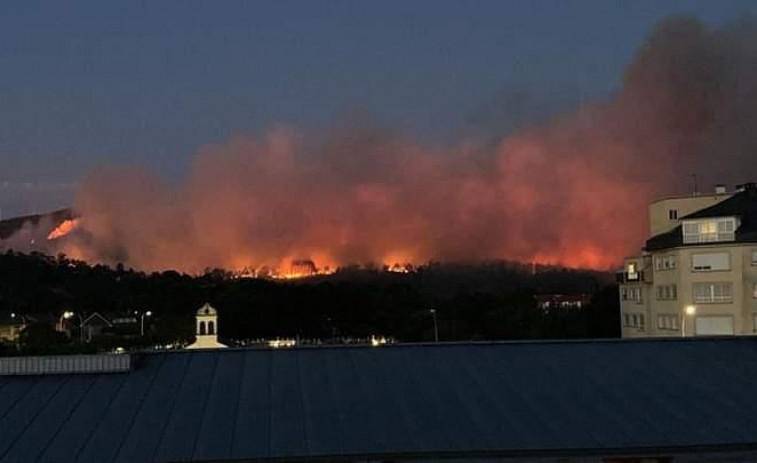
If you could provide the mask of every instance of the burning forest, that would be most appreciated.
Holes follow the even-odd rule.
[[[626,68],[619,90],[607,100],[588,102],[541,125],[481,143],[469,141],[441,148],[426,147],[390,130],[368,124],[340,126],[316,135],[283,126],[256,136],[238,136],[225,143],[200,148],[183,183],[170,185],[146,169],[107,167],[92,171],[81,183],[74,207],[76,217],[51,225],[42,232],[27,228],[0,242],[0,247],[60,253],[89,262],[120,264],[143,270],[174,269],[194,274],[210,267],[255,272],[265,269],[293,269],[289,273],[315,274],[352,263],[374,262],[395,268],[431,261],[465,261],[499,259],[600,269],[616,265],[627,252],[638,247],[646,232],[646,203],[657,195],[686,191],[691,174],[699,173],[701,183],[742,182],[754,177],[757,170],[757,137],[750,128],[757,124],[757,31],[754,19],[742,19],[713,31],[692,18],[662,21]]]

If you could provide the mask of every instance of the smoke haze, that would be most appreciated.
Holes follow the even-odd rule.
[[[606,101],[589,102],[547,123],[501,137],[494,146],[465,143],[440,149],[423,146],[381,127],[357,123],[335,127],[329,133],[303,134],[292,128],[276,127],[258,136],[239,136],[224,144],[200,148],[183,185],[167,185],[147,170],[107,168],[92,172],[81,184],[74,209],[81,217],[78,229],[57,244],[62,252],[93,262],[120,263],[144,270],[176,269],[195,273],[207,267],[237,268],[269,266],[287,269],[292,259],[312,258],[319,267],[369,262],[392,263],[488,259],[504,259],[608,269],[641,245],[647,233],[647,203],[658,195],[686,192],[692,174],[698,174],[700,185],[747,182],[757,175],[757,20],[744,17],[721,29],[711,30],[693,18],[677,18],[661,22],[625,70],[621,90]]]

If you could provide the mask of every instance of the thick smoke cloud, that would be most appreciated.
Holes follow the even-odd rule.
[[[430,149],[383,129],[372,127],[340,127],[317,137],[279,127],[259,137],[238,137],[222,145],[202,148],[195,158],[185,184],[169,187],[146,171],[101,170],[91,174],[81,186],[75,208],[81,216],[79,231],[60,242],[67,254],[93,261],[125,264],[147,270],[171,268],[193,272],[209,267],[236,268],[265,265],[287,269],[291,259],[311,258],[321,267],[365,262],[392,263],[501,258],[607,269],[640,246],[647,233],[647,202],[658,195],[687,191],[691,174],[698,174],[700,185],[752,181],[757,173],[757,25],[752,18],[739,20],[722,29],[710,30],[693,18],[662,21],[625,70],[621,90],[607,101],[591,102],[543,126],[535,127],[507,136],[494,146],[461,145],[444,149]]]

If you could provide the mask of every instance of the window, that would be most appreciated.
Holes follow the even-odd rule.
[[[623,326],[628,327],[642,329],[642,331],[645,327],[645,319],[644,314],[636,313],[623,313]]]
[[[630,281],[635,281],[639,279],[638,267],[636,262],[628,262],[626,267],[627,269],[627,279]]]
[[[694,283],[694,303],[728,303],[732,302],[732,287],[731,283]]]
[[[752,250],[751,257],[751,265],[757,265],[757,250]]]
[[[720,253],[693,254],[692,258],[692,271],[698,272],[709,271],[727,271],[731,269],[730,260],[730,253],[726,252]]]
[[[679,319],[678,315],[668,314],[660,314],[657,319],[658,329],[662,330],[679,331]]]
[[[752,314],[752,330],[753,332],[757,332],[757,314]]]
[[[201,335],[205,335],[206,333],[206,326],[205,322],[200,322],[199,330],[199,334]]]
[[[677,268],[677,255],[665,255],[663,256],[655,256],[655,270],[659,271],[672,270]]]
[[[678,216],[677,214],[677,210],[669,210],[669,220],[674,221],[672,220],[677,220]]]
[[[622,288],[621,292],[622,300],[628,301],[632,301],[641,302],[642,300],[642,294],[641,287],[630,287],[626,288]]]
[[[657,300],[677,300],[677,287],[674,283],[670,285],[660,285],[656,287]]]
[[[752,297],[753,299],[757,299],[757,282],[753,282],[755,283],[752,283]]]
[[[683,225],[683,244],[732,241],[735,239],[735,231],[737,227],[735,216],[728,218],[710,219],[695,221],[686,221]]]
[[[215,333],[215,328],[214,323],[213,321],[209,321],[208,324],[208,334],[210,335],[214,335]]]
[[[733,317],[729,316],[704,316],[702,317],[697,317],[695,322],[697,335],[734,335],[733,321]]]

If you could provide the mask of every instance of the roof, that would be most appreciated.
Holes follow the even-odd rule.
[[[202,307],[197,310],[197,315],[216,315],[217,313],[216,309],[213,308],[209,303],[205,303]]]
[[[110,321],[98,312],[95,312],[90,315],[82,322],[82,326],[107,326],[109,327],[113,325]]]
[[[76,462],[216,461],[315,458],[340,459],[470,455],[513,456],[602,453],[627,455],[652,449],[674,453],[682,449],[703,448],[709,449],[754,448],[757,437],[757,338],[615,340],[611,341],[400,345],[376,347],[328,347],[288,349],[238,349],[149,353],[128,373],[0,377],[0,462]]]
[[[688,220],[708,218],[728,217],[739,216],[741,224],[735,234],[735,242],[757,242],[757,187],[748,183],[743,191],[737,192],[731,197],[709,207],[700,210],[681,218],[680,220]],[[670,231],[655,236],[647,240],[645,248],[649,251],[668,249],[683,245],[682,227],[680,225]],[[694,245],[710,245],[718,243],[699,243]]]

